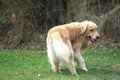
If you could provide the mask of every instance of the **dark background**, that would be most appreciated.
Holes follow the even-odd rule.
[[[93,20],[91,21],[95,22],[98,26],[101,37],[99,42],[97,42],[101,45],[108,46],[115,46],[116,48],[120,48],[120,0],[0,0],[0,48],[9,49],[27,49],[38,48],[45,49],[45,42],[47,31],[52,27],[56,25],[63,24],[75,21]]]

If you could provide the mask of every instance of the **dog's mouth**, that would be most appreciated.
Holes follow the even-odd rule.
[[[92,39],[89,35],[89,39],[92,43],[96,43],[97,41],[97,39]]]

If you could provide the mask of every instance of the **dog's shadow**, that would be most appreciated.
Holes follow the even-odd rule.
[[[112,74],[116,75],[120,75],[120,70],[116,70],[104,68],[96,68],[98,67],[90,68],[89,67],[88,72],[86,72],[77,67],[76,70],[76,72],[80,75],[81,74],[94,75],[94,76],[97,75],[95,76],[102,75],[106,75],[104,74],[110,75],[114,75]],[[65,68],[61,70],[63,75],[71,75],[70,71],[66,68]]]

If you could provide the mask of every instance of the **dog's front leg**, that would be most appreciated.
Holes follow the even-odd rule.
[[[87,71],[88,71],[85,65],[84,58],[83,60],[82,54],[81,54],[79,49],[75,49],[74,52],[74,57],[77,62],[82,70]]]

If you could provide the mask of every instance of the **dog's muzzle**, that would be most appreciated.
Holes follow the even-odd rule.
[[[96,38],[92,38],[89,36],[90,41],[93,43],[97,42],[97,41],[100,37],[101,36],[96,36]]]

